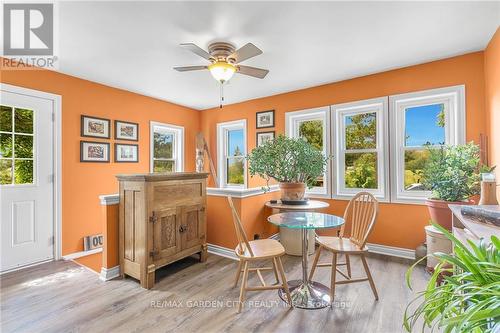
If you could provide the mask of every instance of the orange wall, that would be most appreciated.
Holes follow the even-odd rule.
[[[62,247],[63,255],[83,250],[83,236],[102,233],[102,215],[98,195],[118,193],[118,184],[114,175],[121,173],[132,173],[149,172],[149,120],[185,126],[185,170],[190,171],[194,170],[195,135],[199,130],[200,112],[170,103],[51,71],[41,70],[24,70],[16,71],[8,70],[1,72],[1,82],[52,93],[62,95],[62,230],[63,242]],[[111,163],[80,163],[80,140],[94,141],[94,138],[80,138],[80,118],[82,114],[90,115],[115,120],[115,119],[139,123],[139,163],[114,163],[113,139],[105,140],[95,139],[95,141],[111,142]]]
[[[255,146],[255,112],[275,109],[276,133],[284,133],[284,117],[286,112],[366,99],[428,89],[462,84],[466,86],[467,140],[479,141],[479,135],[486,132],[483,51],[465,55],[348,80],[225,106],[221,109],[215,108],[202,111],[201,119],[201,129],[208,141],[212,152],[216,153],[216,123],[241,119],[247,119],[247,150],[251,151]],[[428,222],[429,218],[426,207],[421,205],[389,204],[382,204],[378,221],[369,241],[375,243],[413,249],[424,240],[424,227]],[[264,200],[251,197],[242,199],[243,216],[245,216],[245,206],[259,213],[259,217],[255,219],[248,215],[248,232],[266,234],[268,227],[261,210]],[[209,217],[213,214],[217,214],[217,219],[208,219],[212,229],[222,229],[227,234],[234,231],[226,229],[230,224],[230,215],[219,213],[226,208],[227,204],[224,200],[210,198]],[[326,200],[331,204],[327,211],[337,214],[342,214],[347,202],[339,200]],[[261,186],[262,181],[256,178],[249,178],[249,187]]]
[[[485,85],[486,105],[487,127],[487,131],[489,139],[489,165],[497,165],[497,182],[500,182],[500,98],[500,28],[499,28],[489,43],[484,53],[485,55]],[[497,189],[498,198],[500,198],[500,185]]]

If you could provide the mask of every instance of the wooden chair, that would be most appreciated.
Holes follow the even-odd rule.
[[[331,300],[333,305],[335,293],[335,286],[338,284],[343,284],[368,281],[370,285],[376,300],[378,300],[378,296],[375,285],[366,261],[365,255],[368,251],[366,244],[367,239],[372,230],[375,223],[378,212],[378,202],[371,193],[364,192],[360,192],[352,198],[347,207],[344,214],[344,219],[351,222],[351,234],[350,238],[343,238],[344,234],[344,224],[341,228],[339,237],[326,237],[322,236],[316,237],[319,245],[312,267],[309,278],[311,280],[314,274],[316,267],[332,267],[331,272]],[[350,255],[359,255],[366,273],[366,278],[352,279],[351,274]],[[333,253],[332,263],[318,264],[319,257],[323,249]],[[340,254],[345,254],[345,263],[338,263],[337,260]],[[347,269],[347,274],[339,270],[338,266],[343,266],[344,264]],[[336,276],[337,272],[345,278],[345,280],[337,281]]]
[[[240,292],[238,312],[240,314],[245,297],[247,291],[257,291],[283,288],[287,296],[288,302],[292,307],[291,297],[282,263],[281,258],[285,253],[285,249],[278,241],[271,239],[265,239],[249,241],[244,230],[239,216],[235,208],[231,197],[227,198],[232,211],[233,221],[235,227],[238,243],[235,252],[239,259],[238,269],[234,283],[233,288],[237,286],[242,271],[243,273],[242,283]],[[264,280],[261,271],[273,269],[276,281],[275,285],[267,285]],[[248,272],[256,272],[262,286],[247,286]],[[261,260],[272,260],[272,267],[261,267],[251,268],[249,264]],[[280,275],[282,283],[279,282],[278,274]]]

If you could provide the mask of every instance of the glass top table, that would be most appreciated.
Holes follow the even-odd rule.
[[[289,288],[293,306],[306,309],[318,309],[326,307],[330,305],[330,288],[324,285],[314,281],[310,281],[308,277],[308,254],[307,256],[308,242],[307,231],[310,229],[317,229],[336,228],[344,225],[344,219],[334,215],[312,212],[286,212],[275,214],[268,217],[268,221],[276,226],[294,229],[302,229],[302,280],[295,280],[287,281]],[[286,303],[287,299],[283,289],[279,289],[280,296]]]

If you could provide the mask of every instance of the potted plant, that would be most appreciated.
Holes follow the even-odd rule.
[[[280,135],[274,139],[268,141],[252,150],[247,157],[249,164],[249,173],[253,176],[257,175],[265,179],[267,183],[266,189],[269,190],[269,183],[270,179],[274,179],[279,182],[282,201],[303,201],[306,187],[312,187],[318,178],[324,174],[326,164],[328,159],[318,150],[301,138],[290,138],[283,135]]]
[[[424,331],[424,326],[418,322],[421,318],[424,325],[448,332],[465,332],[469,333],[490,332],[499,332],[500,325],[500,241],[496,236],[492,236],[490,245],[481,240],[478,245],[470,241],[466,246],[440,225],[434,224],[452,242],[454,249],[453,254],[437,253],[428,255],[436,257],[439,261],[427,285],[426,290],[419,292],[417,297],[407,307],[404,315],[403,324],[405,329],[410,333],[418,324],[419,330]],[[406,273],[407,286],[411,289],[411,277],[413,270],[418,263],[417,261]]]
[[[451,204],[472,204],[470,198],[480,193],[480,151],[478,146],[471,142],[465,145],[449,146],[442,146],[439,148],[434,148],[428,147],[429,154],[429,158],[423,170],[423,178],[422,182],[425,188],[430,189],[432,193],[431,197],[426,200],[431,219],[451,231],[451,223],[452,215],[448,205]]]

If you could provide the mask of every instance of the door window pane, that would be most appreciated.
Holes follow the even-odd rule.
[[[345,153],[345,184],[346,188],[359,188],[374,189],[378,188],[377,165],[377,153]]]
[[[406,108],[405,113],[405,146],[422,146],[426,144],[437,145],[445,143],[445,119],[444,104],[434,104],[432,105],[428,105]]]
[[[15,134],[14,137],[14,146],[15,158],[33,158],[33,136]]]
[[[317,149],[323,152],[323,121],[319,120],[310,120],[308,121],[304,121],[300,123],[299,128],[299,136],[305,139],[309,143]]]
[[[228,156],[243,156],[243,151],[244,133],[242,129],[240,130],[232,130],[228,131],[228,148]]]
[[[0,157],[4,157],[4,158],[8,157],[12,157],[12,134],[0,133]]]
[[[7,184],[11,184],[12,182],[12,160],[10,159],[0,159],[0,184],[4,185]]]
[[[16,133],[26,133],[33,134],[33,112],[32,110],[22,109],[15,109],[14,128]]]
[[[14,172],[15,184],[24,184],[33,183],[33,161],[31,160],[15,160],[15,168]]]
[[[153,164],[153,172],[165,173],[166,172],[171,172],[175,171],[175,161],[172,160],[170,161],[154,160]]]
[[[345,141],[347,150],[356,149],[373,149],[377,147],[376,136],[376,112],[365,113],[348,116],[345,117],[345,132],[346,136]]]
[[[405,157],[404,180],[404,186],[405,190],[412,191],[416,191],[429,190],[422,185],[423,177],[423,170],[428,160],[429,154],[428,150],[424,149],[420,150],[409,150],[405,151]]]
[[[12,132],[12,108],[10,107],[4,106],[2,105],[0,109],[0,131]]]
[[[227,161],[227,184],[240,185],[244,184],[244,160],[241,158],[228,158]]]
[[[154,158],[173,158],[173,154],[174,136],[172,133],[158,132],[154,132]]]

